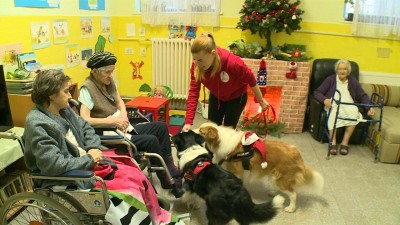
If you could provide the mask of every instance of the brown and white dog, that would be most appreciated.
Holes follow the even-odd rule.
[[[305,165],[300,153],[296,147],[277,140],[261,140],[265,147],[265,154],[262,154],[258,151],[254,150],[249,153],[253,156],[248,159],[249,180],[250,184],[254,178],[264,178],[267,180],[272,177],[280,191],[287,194],[290,200],[290,204],[285,209],[286,212],[294,212],[296,208],[296,200],[297,196],[296,189],[303,186],[316,193],[322,193],[324,180],[321,174],[315,170]],[[222,163],[223,167],[237,176],[242,179],[248,179],[244,175],[246,164],[243,164],[242,160],[237,160],[242,155],[246,155],[247,153],[243,144],[242,139],[245,135],[245,131],[238,131],[230,127],[218,126],[213,123],[203,123],[199,129],[199,134],[203,136],[208,149],[214,154],[213,158],[213,162],[218,162]]]

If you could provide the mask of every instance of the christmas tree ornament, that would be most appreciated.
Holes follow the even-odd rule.
[[[295,14],[293,14],[292,19],[292,20],[296,20],[296,18],[297,18]]]
[[[295,49],[292,54],[292,57],[299,58],[301,57],[301,51],[299,49]]]

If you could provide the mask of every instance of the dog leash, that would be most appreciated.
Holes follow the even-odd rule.
[[[245,122],[244,121],[243,127],[245,127],[249,125],[251,123],[256,120],[259,120],[257,121],[258,123],[257,122],[258,127],[260,125],[261,121],[262,120],[265,126],[265,138],[268,134],[268,126],[266,116],[266,112],[268,112],[268,110],[264,111],[261,111],[263,112],[257,114],[257,115],[250,119]]]

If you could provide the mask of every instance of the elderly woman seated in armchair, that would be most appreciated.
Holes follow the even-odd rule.
[[[351,65],[349,61],[344,59],[336,61],[335,68],[336,74],[328,76],[318,88],[314,92],[314,96],[317,100],[325,105],[325,110],[327,111],[332,110],[328,119],[328,127],[330,138],[334,133],[329,151],[331,155],[336,155],[338,151],[341,155],[346,155],[350,152],[348,147],[350,138],[353,133],[358,122],[356,119],[363,117],[361,113],[365,112],[369,115],[373,115],[375,111],[373,108],[362,107],[358,107],[355,105],[341,104],[339,112],[339,117],[354,119],[353,121],[349,120],[344,120],[338,119],[335,128],[345,127],[345,133],[340,145],[337,145],[336,140],[336,132],[333,132],[336,113],[338,107],[336,103],[332,104],[331,100],[334,96],[337,101],[339,99],[336,90],[339,90],[341,94],[341,102],[352,103],[360,103],[369,104],[370,100],[369,97],[362,88],[359,82],[355,78],[350,76],[351,70]]]

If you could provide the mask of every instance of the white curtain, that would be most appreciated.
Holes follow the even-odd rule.
[[[354,35],[361,36],[383,38],[397,39],[398,41],[400,38],[400,0],[357,0],[355,4],[354,18],[352,25],[352,31]]]
[[[209,26],[219,26],[220,22],[220,5],[221,0],[141,0],[142,23],[151,25],[151,26],[175,24],[178,25]]]

